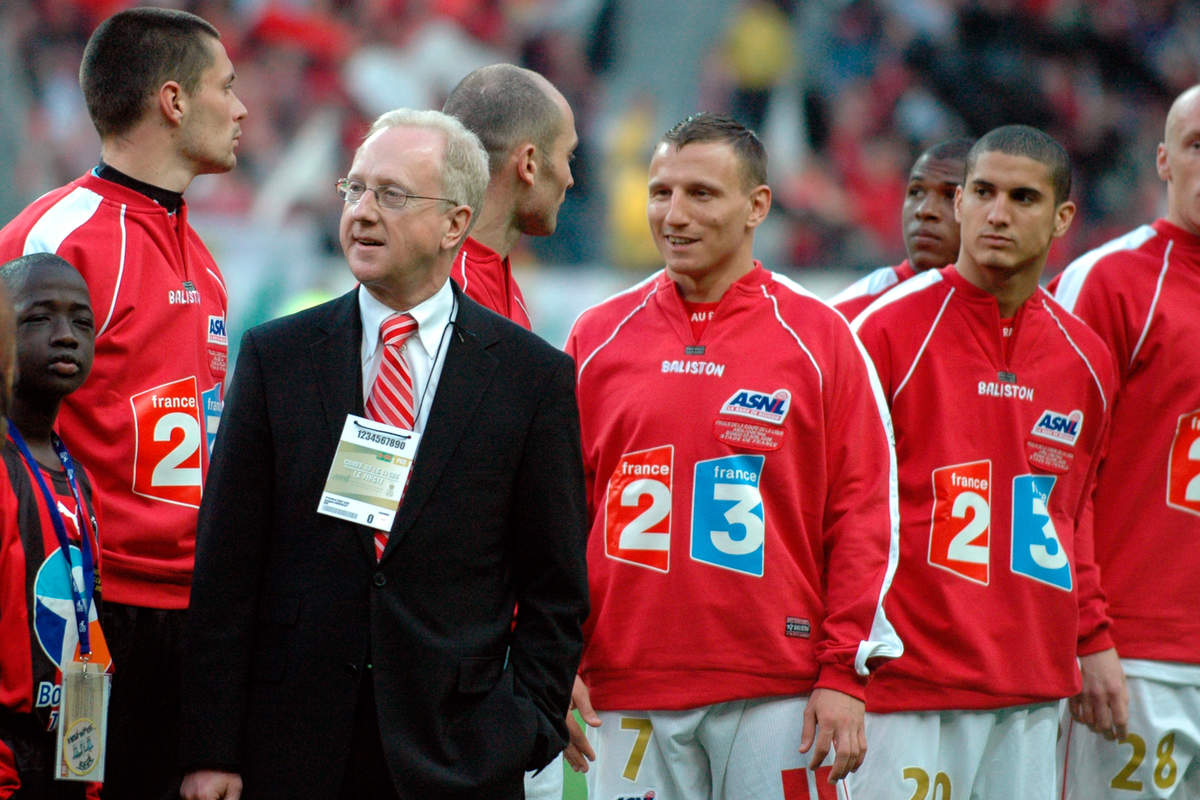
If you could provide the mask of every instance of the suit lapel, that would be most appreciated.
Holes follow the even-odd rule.
[[[471,421],[498,367],[498,360],[486,350],[498,339],[498,333],[480,306],[467,298],[454,286],[458,308],[456,324],[451,329],[446,357],[411,477],[383,556],[386,560],[396,543],[409,529],[437,485],[458,443]]]
[[[324,412],[327,432],[336,440],[340,435],[348,413],[362,414],[361,363],[362,326],[356,290],[343,295],[331,308],[328,316],[317,325],[321,331],[310,346],[313,370],[316,376],[316,387]]]
[[[348,414],[363,415],[361,360],[362,324],[356,289],[340,297],[332,306],[326,317],[317,323],[318,330],[308,350],[315,379],[314,390],[322,407],[325,425],[324,430],[335,450]],[[346,522],[340,523],[359,540],[364,556],[375,562],[374,530],[364,526]],[[328,469],[328,465],[321,465],[316,468]]]

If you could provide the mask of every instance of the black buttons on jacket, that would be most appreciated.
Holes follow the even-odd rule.
[[[376,587],[383,587],[387,582],[386,576],[380,572],[376,572],[373,577],[373,582]]]

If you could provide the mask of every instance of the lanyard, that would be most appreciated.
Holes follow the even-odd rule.
[[[87,507],[83,502],[75,477],[74,463],[60,439],[52,433],[51,441],[55,451],[65,470],[76,504],[80,530],[83,582],[82,590],[75,581],[69,551],[70,545],[64,522],[55,497],[48,487],[41,469],[17,429],[10,423],[8,427],[9,435],[17,446],[29,469],[34,475],[44,497],[61,552],[66,563],[69,584],[71,589],[81,652],[85,662],[91,652],[88,621],[94,593],[95,570],[92,550],[86,522],[88,514]]]
[[[420,419],[420,414],[438,366],[438,360],[445,342],[447,332],[455,320],[457,305],[457,298],[452,295],[452,305],[449,317],[439,337],[438,344],[432,359],[429,374],[424,383],[421,394],[414,412],[414,431]]]

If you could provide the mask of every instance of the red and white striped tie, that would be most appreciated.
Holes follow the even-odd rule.
[[[418,324],[410,314],[392,314],[384,320],[380,327],[380,340],[384,350],[379,371],[371,390],[366,406],[366,416],[370,419],[408,430],[413,430],[415,417],[413,389],[410,369],[402,347],[406,339],[417,330]],[[388,531],[375,531],[375,547],[377,559],[381,557],[388,538]]]

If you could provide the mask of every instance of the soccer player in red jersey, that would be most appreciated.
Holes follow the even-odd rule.
[[[1103,587],[1109,599],[1114,638],[1129,685],[1131,709],[1127,736],[1102,736],[1072,724],[1063,737],[1063,799],[1072,800],[1131,797],[1187,798],[1200,796],[1200,621],[1195,613],[1200,604],[1200,453],[1200,210],[1200,87],[1192,87],[1176,98],[1167,115],[1163,140],[1157,150],[1157,171],[1167,186],[1167,216],[1134,230],[1080,257],[1059,276],[1055,297],[1101,335],[1116,356],[1117,384],[1111,443],[1099,471],[1095,496],[1095,548]]]
[[[862,723],[864,687],[873,666],[903,649],[881,607],[896,561],[893,461],[886,408],[871,369],[844,319],[812,294],[753,259],[754,233],[771,209],[765,152],[756,135],[728,117],[697,113],[668,131],[650,159],[647,216],[666,269],[580,315],[566,344],[576,363],[591,528],[587,550],[592,609],[574,701],[590,723],[589,741],[576,734],[566,756],[577,769],[587,768],[590,795],[695,799],[833,797],[832,783],[860,765],[867,752]]]
[[[1099,338],[1037,285],[1052,241],[1066,232],[1074,215],[1068,156],[1058,143],[1038,129],[1016,125],[994,129],[973,145],[955,204],[962,242],[956,264],[925,272],[891,290],[855,319],[853,326],[875,364],[893,416],[899,469],[900,565],[885,607],[905,642],[905,655],[880,667],[867,692],[867,729],[877,756],[845,784],[851,800],[909,795],[923,787],[938,796],[1052,799],[1055,787],[1054,755],[1060,700],[1071,697],[1108,728],[1125,724],[1126,695],[1092,556],[1089,505],[1095,472],[1108,433],[1113,387],[1111,356]]]
[[[874,300],[899,283],[929,269],[938,269],[955,261],[960,243],[958,223],[954,214],[954,196],[963,179],[966,155],[972,143],[971,139],[957,138],[935,144],[920,155],[911,169],[902,210],[902,228],[908,258],[899,265],[876,269],[834,296],[829,302],[851,321]]]

